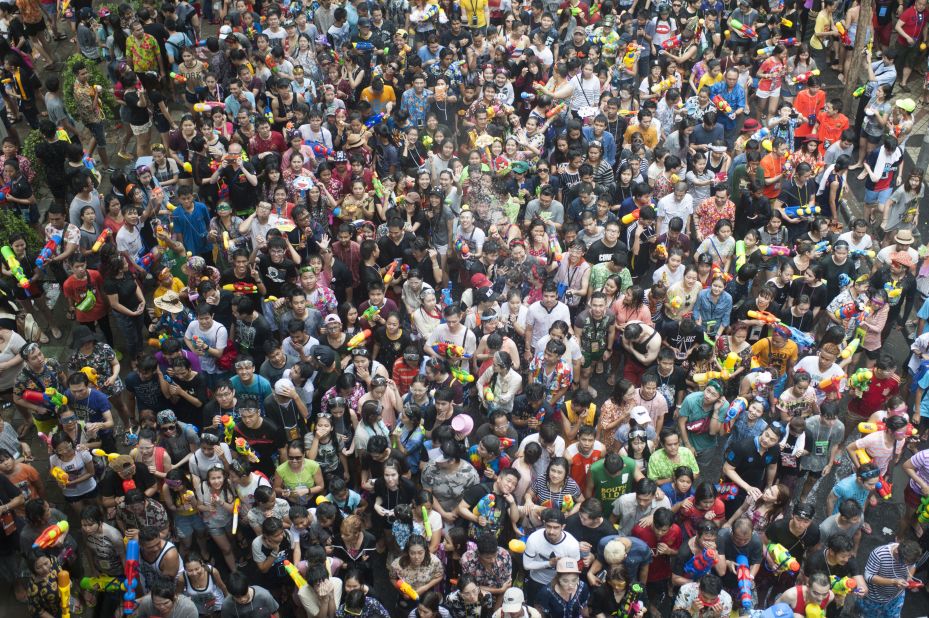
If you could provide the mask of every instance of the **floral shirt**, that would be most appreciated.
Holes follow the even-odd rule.
[[[118,504],[116,508],[116,515],[117,521],[121,523],[121,529],[141,529],[146,526],[151,526],[160,531],[168,528],[169,524],[168,514],[166,508],[159,502],[152,498],[146,498],[142,515],[137,515],[126,506],[125,502]]]
[[[441,469],[433,462],[426,463],[423,469],[421,478],[424,489],[431,491],[434,497],[442,506],[447,511],[453,510],[459,503],[465,490],[480,483],[480,477],[474,467],[465,461],[460,461],[457,469],[450,472]]]
[[[75,80],[73,89],[78,119],[85,124],[93,124],[100,123],[103,119],[102,107],[95,98],[95,86],[89,82],[84,86]]]
[[[345,603],[341,604],[336,613],[336,618],[390,618],[390,615],[382,604],[375,598],[371,596],[367,596],[364,603],[364,607],[359,614],[350,613],[345,610]]]
[[[310,306],[315,308],[324,315],[336,312],[338,302],[332,290],[326,287],[318,286],[307,295],[307,301]]]
[[[512,558],[508,551],[499,546],[493,564],[489,569],[481,563],[476,549],[470,549],[463,554],[460,562],[462,573],[472,576],[479,587],[499,588],[511,580],[512,568]]]
[[[391,571],[409,583],[415,589],[421,588],[438,577],[444,577],[444,568],[440,560],[435,555],[427,554],[427,562],[420,566],[416,567],[410,565],[406,567],[401,566],[399,557],[390,566]]]
[[[728,592],[724,591],[720,591],[718,599],[718,604],[717,609],[709,608],[702,608],[698,611],[692,611],[692,608],[700,603],[699,598],[699,585],[698,581],[682,585],[674,602],[674,610],[681,609],[686,611],[693,616],[701,617],[706,616],[728,616],[732,610],[732,599]]]
[[[483,615],[489,614],[493,610],[494,604],[493,596],[489,593],[485,593],[481,594],[477,603],[467,603],[462,599],[460,590],[455,590],[446,597],[444,605],[449,611],[453,618],[479,618]]]
[[[148,71],[160,72],[160,66],[158,61],[159,51],[159,46],[157,41],[152,35],[145,33],[141,42],[133,35],[126,38],[126,55],[133,70],[137,73]]]
[[[65,390],[67,385],[60,381],[59,377],[63,370],[58,360],[53,358],[47,358],[45,368],[40,372],[34,372],[24,365],[14,383],[13,389],[14,395],[21,398],[24,391],[29,390],[44,392],[47,387],[55,388],[62,394]],[[49,408],[46,413],[39,413],[33,412],[35,418],[42,421],[50,420],[55,416]]]
[[[29,616],[33,618],[40,618],[45,612],[54,616],[59,616],[61,612],[61,602],[57,582],[57,578],[62,569],[57,557],[53,556],[49,558],[51,562],[51,569],[48,575],[39,580],[35,575],[30,581],[27,589]]]
[[[559,390],[569,388],[573,379],[573,370],[571,366],[567,364],[562,360],[559,360],[551,372],[546,372],[545,367],[544,357],[542,353],[538,353],[531,362],[529,368],[529,383],[537,383],[542,385],[546,390],[549,395]]]
[[[426,115],[429,97],[433,95],[428,89],[424,89],[422,94],[418,95],[414,89],[410,88],[402,94],[400,109],[408,112],[410,125],[421,125],[425,124]]]
[[[97,388],[106,395],[110,397],[124,391],[122,379],[118,376],[112,386],[105,386],[104,381],[112,374],[112,361],[117,358],[112,347],[105,343],[97,342],[91,354],[85,355],[77,351],[72,354],[68,362],[68,372],[78,372],[84,367],[90,367],[96,371],[98,379]]]
[[[703,201],[698,205],[695,213],[699,218],[698,228],[702,237],[706,238],[712,235],[716,224],[719,220],[724,218],[734,222],[735,206],[731,200],[727,200],[726,205],[720,209],[715,202],[715,197],[710,197]]]

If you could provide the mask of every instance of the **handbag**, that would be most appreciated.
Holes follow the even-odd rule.
[[[708,432],[710,425],[712,414],[711,414],[701,419],[692,421],[685,424],[685,428],[689,433],[698,434],[703,434]]]
[[[224,371],[228,371],[232,369],[237,358],[237,349],[235,343],[230,341],[227,344],[221,356],[217,359],[216,364],[218,368]]]

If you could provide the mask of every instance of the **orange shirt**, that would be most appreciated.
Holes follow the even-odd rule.
[[[800,116],[805,119],[811,115],[817,115],[824,108],[826,101],[826,95],[824,91],[820,89],[815,96],[811,96],[808,89],[803,89],[796,96],[794,102],[794,107]],[[805,137],[812,134],[812,128],[808,122],[803,122],[795,128],[795,137]]]
[[[817,135],[820,140],[820,153],[824,154],[826,149],[833,143],[838,142],[843,131],[849,127],[849,122],[847,117],[843,114],[839,113],[834,116],[829,116],[821,111],[817,116],[817,120],[819,124]]]
[[[784,159],[776,154],[774,151],[762,157],[760,164],[766,180],[782,174],[784,165]],[[782,183],[779,181],[772,184],[765,184],[762,190],[763,195],[772,200],[780,194],[780,188]]]

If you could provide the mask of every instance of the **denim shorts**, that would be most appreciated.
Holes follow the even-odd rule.
[[[866,189],[864,195],[864,200],[866,204],[880,204],[886,202],[894,191],[893,186],[879,191],[875,191]]]
[[[189,515],[175,515],[175,527],[178,538],[183,539],[189,538],[193,536],[195,532],[202,532],[206,531],[206,526],[199,514],[193,514]]]

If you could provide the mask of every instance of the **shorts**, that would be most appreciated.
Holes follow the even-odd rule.
[[[175,515],[174,522],[177,536],[181,539],[191,538],[197,532],[202,532],[206,531],[206,526],[199,514],[193,514],[191,515]]]
[[[84,494],[77,496],[64,496],[65,500],[70,504],[74,504],[74,503],[88,499],[94,499],[98,494],[98,487],[94,487],[91,491],[87,492]]]
[[[755,93],[756,97],[760,99],[775,98],[779,97],[781,93],[781,88],[779,87],[772,90],[768,90],[758,89]]]
[[[96,140],[98,147],[105,147],[107,144],[105,126],[103,122],[97,123],[87,123],[86,126]]]
[[[880,357],[881,353],[881,348],[874,350],[864,350],[866,357],[870,360],[876,360]]]
[[[924,52],[921,52],[918,44],[913,46],[901,45],[898,40],[895,40],[892,47],[896,51],[897,55],[895,61],[896,67],[901,68],[905,67],[916,68],[925,56]]]
[[[595,353],[591,352],[582,352],[582,368],[590,368],[595,362],[599,362],[602,360],[605,349],[600,351]]]
[[[867,204],[878,204],[886,202],[894,191],[894,187],[890,187],[879,191],[875,191],[866,189],[864,193],[864,202]]]
[[[918,507],[924,497],[920,495],[913,491],[909,484],[907,480],[907,484],[904,489],[904,498],[906,505],[914,509]]]
[[[143,125],[137,125],[129,124],[133,134],[137,136],[147,133],[151,130],[152,126],[151,119]]]
[[[24,28],[25,32],[28,37],[32,37],[36,36],[42,32],[46,30],[46,25],[44,20],[35,23],[29,24],[24,24]]]
[[[883,135],[873,135],[862,131],[862,136],[866,139],[867,143],[872,145],[876,145],[880,144],[883,140]]]
[[[212,537],[222,537],[227,535],[232,528],[222,527],[207,526],[208,533]]]

